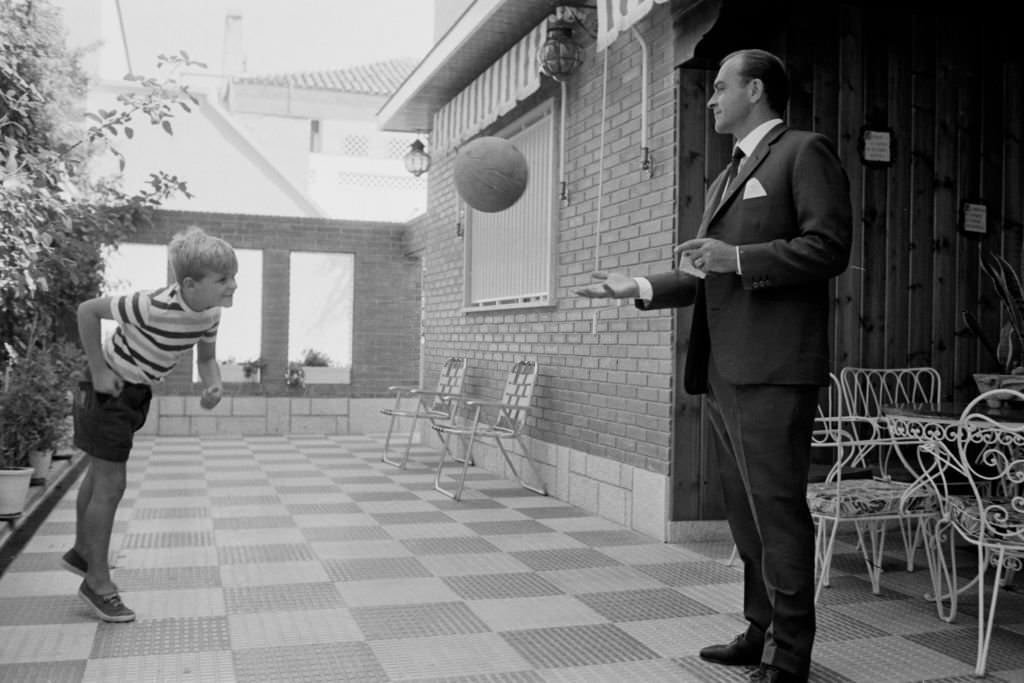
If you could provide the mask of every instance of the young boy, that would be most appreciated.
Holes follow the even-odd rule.
[[[230,244],[193,226],[175,236],[167,247],[175,283],[153,291],[139,291],[122,296],[93,298],[78,306],[78,330],[88,361],[88,380],[81,383],[75,415],[75,445],[88,455],[88,470],[78,490],[75,545],[62,558],[63,567],[83,577],[78,594],[104,622],[127,622],[135,619],[135,613],[123,604],[110,575],[108,556],[114,517],[126,486],[126,463],[132,447],[134,433],[145,424],[151,399],[151,385],[161,381],[191,347],[196,346],[198,371],[204,387],[199,404],[210,410],[221,400],[222,388],[215,350],[216,337],[222,306],[231,306],[236,288],[237,258]],[[105,342],[101,342],[101,319],[115,320],[119,327]]]

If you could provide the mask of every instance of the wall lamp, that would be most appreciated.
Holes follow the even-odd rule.
[[[410,146],[410,150],[404,155],[403,160],[405,168],[408,172],[417,177],[430,170],[431,158],[426,152],[423,143],[417,138]]]
[[[577,26],[584,27],[580,18],[584,10],[580,7],[568,6],[558,6],[548,21],[547,38],[538,50],[537,58],[541,72],[558,81],[564,80],[579,67],[583,60],[583,47],[573,39],[573,28]]]

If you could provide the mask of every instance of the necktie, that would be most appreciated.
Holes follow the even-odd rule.
[[[725,196],[730,185],[736,177],[740,163],[744,156],[744,152],[740,147],[736,146],[733,151],[731,161],[727,168],[725,180],[722,187],[722,191],[719,197],[719,205]]]

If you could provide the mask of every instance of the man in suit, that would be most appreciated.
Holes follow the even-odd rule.
[[[580,296],[596,298],[633,298],[642,310],[694,305],[684,382],[687,393],[706,394],[710,422],[724,447],[719,466],[730,528],[744,566],[744,612],[749,628],[729,644],[704,647],[699,656],[719,664],[756,666],[751,682],[807,681],[816,626],[814,607],[814,529],[805,498],[818,388],[827,383],[829,368],[828,335],[828,281],[845,270],[849,259],[852,229],[849,182],[829,140],[819,134],[789,129],[781,118],[787,106],[789,87],[785,67],[775,55],[759,50],[740,50],[722,59],[708,106],[715,117],[715,131],[734,137],[733,163],[710,186],[698,236],[675,247],[678,269],[635,279],[621,273],[594,273],[596,283],[576,291]]]

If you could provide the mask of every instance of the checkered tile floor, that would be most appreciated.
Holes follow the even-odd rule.
[[[141,438],[130,461],[128,493],[120,509],[113,542],[116,581],[139,619],[133,624],[103,624],[94,619],[75,595],[80,579],[60,569],[57,559],[73,542],[75,490],[69,492],[0,580],[0,680],[7,682],[276,681],[698,682],[747,680],[745,671],[707,664],[696,656],[702,645],[726,641],[742,630],[740,570],[727,564],[729,544],[665,545],[553,499],[535,495],[480,471],[471,472],[464,501],[454,502],[432,490],[433,450],[420,447],[406,472],[381,463],[378,437]],[[837,558],[832,587],[822,597],[813,681],[970,681],[977,639],[970,597],[957,624],[944,624],[923,598],[928,572],[905,573],[896,563],[884,575],[883,596],[872,596],[851,546]],[[1024,595],[1005,590],[990,659],[991,681],[1024,681]]]

